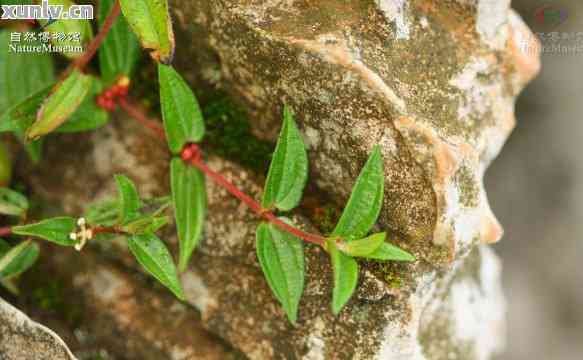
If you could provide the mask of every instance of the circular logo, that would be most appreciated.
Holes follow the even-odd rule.
[[[551,4],[547,4],[540,7],[535,10],[534,14],[535,20],[538,24],[542,26],[555,28],[559,26],[565,22],[568,17],[568,13],[566,9]]]

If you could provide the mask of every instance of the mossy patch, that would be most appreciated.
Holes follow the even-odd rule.
[[[229,97],[224,94],[217,94],[210,99],[207,103],[202,105],[206,126],[206,134],[204,142],[205,147],[214,153],[220,156],[236,162],[254,171],[262,174],[266,173],[271,159],[271,155],[274,149],[274,145],[270,142],[256,138],[251,132],[251,127],[247,115],[244,110]]]

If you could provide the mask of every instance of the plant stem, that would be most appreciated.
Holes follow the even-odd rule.
[[[124,235],[128,235],[126,232],[118,228],[114,227],[109,227],[97,226],[92,228],[91,228],[93,235],[102,234],[107,234]]]
[[[265,209],[251,197],[240,190],[232,183],[228,181],[225,177],[209,168],[199,157],[194,157],[190,159],[190,164],[202,171],[206,176],[210,178],[248,206],[259,216],[262,217],[282,230],[287,232],[308,242],[322,246],[325,246],[326,238],[321,236],[305,232],[286,223],[281,220],[272,212]]]
[[[7,236],[11,235],[12,233],[12,227],[8,226],[4,227],[0,227],[0,237]]]
[[[61,80],[65,78],[75,69],[82,69],[90,62],[110,31],[115,21],[121,12],[119,0],[116,0],[112,8],[104,21],[103,25],[94,39],[89,44],[83,55],[74,60],[64,72],[61,76]]]
[[[258,215],[276,226],[282,230],[302,239],[307,242],[319,245],[325,247],[326,237],[305,232],[280,220],[274,213],[262,207],[259,203],[239,189],[232,183],[228,181],[225,177],[209,168],[200,155],[200,150],[197,145],[190,145],[194,147],[194,152],[199,154],[193,154],[184,159],[204,173],[216,183],[225,189],[232,195],[244,203]],[[147,117],[142,110],[125,99],[121,98],[119,102],[120,107],[130,116],[146,127],[154,131],[160,139],[165,140],[165,133],[163,128],[158,122]]]
[[[165,132],[162,125],[158,122],[147,117],[142,110],[136,105],[133,102],[129,101],[125,98],[120,98],[118,102],[119,106],[130,116],[136,120],[141,124],[154,132],[157,136],[163,140],[165,140]]]

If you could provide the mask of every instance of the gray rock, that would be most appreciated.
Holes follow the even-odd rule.
[[[0,359],[5,360],[37,360],[41,359],[60,360],[70,360],[75,358],[69,350],[66,345],[54,332],[40,324],[33,321],[20,311],[2,299],[0,297]]]
[[[281,109],[284,102],[292,106],[310,149],[312,177],[320,188],[329,192],[340,206],[345,202],[357,175],[374,145],[381,143],[385,162],[386,194],[380,225],[392,231],[400,244],[434,265],[447,264],[466,254],[475,244],[497,242],[503,233],[490,209],[482,181],[483,174],[514,126],[514,99],[521,89],[538,71],[538,53],[520,51],[531,40],[530,32],[509,8],[509,1],[446,1],[442,2],[397,0],[353,1],[328,0],[315,2],[270,0],[264,1],[222,0],[209,2],[175,0],[173,8],[179,29],[196,45],[177,49],[177,63],[184,73],[193,73],[193,57],[206,51],[218,58],[222,79],[216,83],[242,100],[250,110],[256,134],[274,139],[281,121]],[[202,67],[197,78],[215,79],[204,60],[194,64]]]

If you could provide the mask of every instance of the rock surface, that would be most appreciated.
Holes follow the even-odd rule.
[[[70,360],[75,358],[71,353],[64,342],[53,332],[49,329],[33,321],[17,309],[0,298],[0,359],[5,360],[35,360],[39,359]]]
[[[176,0],[173,7],[178,24],[198,44],[191,49],[178,49],[178,66],[191,73],[192,58],[206,47],[218,60],[223,78],[219,84],[245,102],[249,109],[258,135],[274,139],[279,126],[282,104],[288,102],[297,113],[298,121],[309,146],[313,177],[320,188],[331,193],[339,205],[343,204],[359,171],[373,146],[381,143],[385,160],[386,196],[380,224],[399,236],[399,241],[432,264],[446,264],[467,253],[474,244],[497,242],[503,233],[490,209],[482,181],[486,168],[499,151],[514,125],[514,99],[521,89],[538,71],[537,53],[520,51],[521,45],[530,33],[509,6],[510,1],[457,1],[397,0],[249,1],[245,0],[193,1]]]
[[[228,91],[247,105],[256,135],[273,140],[278,128],[282,102],[292,105],[309,148],[313,185],[340,206],[345,200],[373,144],[382,144],[387,179],[384,209],[378,227],[389,231],[391,240],[414,253],[420,260],[413,264],[362,263],[358,293],[337,318],[330,313],[331,271],[326,255],[318,248],[306,245],[307,281],[297,326],[289,325],[264,280],[255,258],[254,232],[258,222],[247,209],[209,181],[209,216],[205,238],[182,280],[190,303],[200,311],[204,326],[250,358],[475,360],[489,359],[504,346],[504,301],[499,286],[500,263],[485,244],[498,241],[503,232],[490,210],[481,177],[514,126],[514,98],[538,70],[538,59],[519,50],[530,33],[509,7],[509,1],[342,0],[216,0],[174,0],[173,12],[179,35],[177,65],[193,84],[210,84]],[[48,158],[42,167],[24,175],[39,196],[62,205],[67,214],[81,214],[83,204],[114,194],[113,173],[125,173],[136,181],[143,196],[168,194],[168,156],[164,147],[126,118],[89,136],[61,136],[49,143]],[[258,199],[264,178],[230,161],[210,155],[209,164]],[[114,242],[105,250],[131,268],[135,266],[120,243]],[[293,216],[298,226],[313,230],[321,224],[311,223],[308,205]],[[175,233],[166,233],[164,239],[175,244]]]

